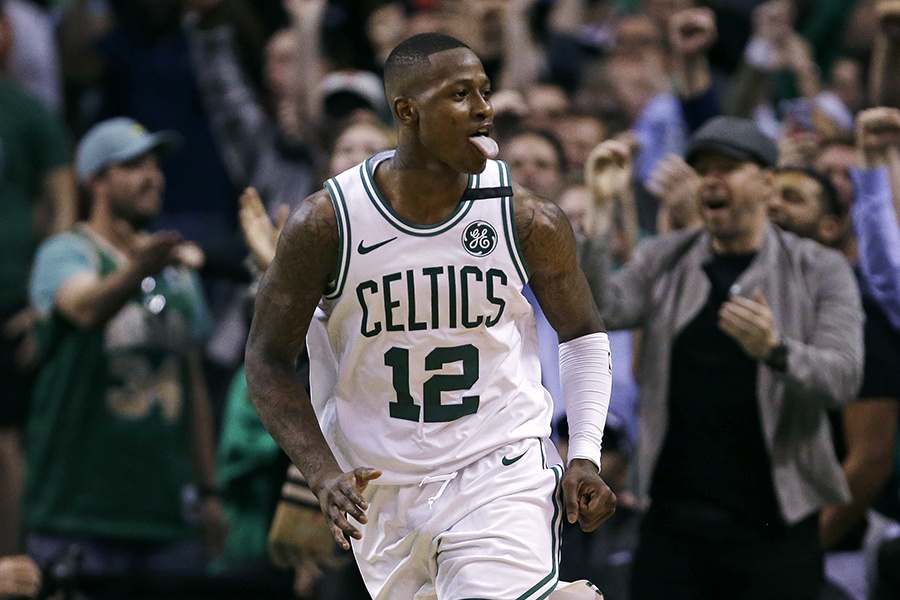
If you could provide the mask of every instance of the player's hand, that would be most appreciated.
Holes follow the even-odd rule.
[[[365,512],[368,508],[368,503],[362,495],[367,486],[368,482],[381,476],[381,470],[365,467],[361,467],[352,471],[343,473],[326,480],[319,486],[312,488],[319,500],[322,511],[330,522],[333,537],[339,546],[346,550],[350,550],[350,544],[346,536],[361,540],[362,535],[361,531],[349,521],[347,517],[352,517],[361,524],[367,523],[367,518]]]
[[[561,483],[565,508],[568,522],[573,524],[577,521],[583,530],[589,532],[594,530],[614,513],[616,508],[616,497],[597,472],[597,466],[590,461],[582,459],[573,459],[563,476]]]
[[[40,589],[42,577],[39,569],[33,560],[24,554],[16,556],[5,556],[0,559],[0,597],[4,598],[9,597],[36,597]]]
[[[877,107],[862,111],[857,117],[856,126],[856,144],[862,166],[866,168],[875,168],[887,164],[889,152],[893,149],[900,147],[900,109],[888,107]]]
[[[769,306],[759,290],[755,290],[751,299],[735,295],[731,296],[730,300],[723,303],[719,311],[719,319],[718,326],[722,331],[737,341],[747,355],[758,360],[765,360],[771,355],[772,351],[780,342],[780,335],[775,323]]]

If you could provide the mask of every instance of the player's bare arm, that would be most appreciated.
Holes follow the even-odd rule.
[[[319,500],[323,512],[330,521],[335,541],[345,549],[350,547],[345,535],[360,539],[362,533],[346,518],[350,516],[365,524],[367,503],[361,494],[370,480],[381,475],[376,469],[359,468],[347,473],[341,470],[321,431],[308,394],[298,381],[295,372],[295,362],[303,346],[312,316],[337,264],[339,244],[338,228],[334,210],[327,192],[323,190],[307,198],[288,219],[280,236],[275,257],[260,283],[246,354],[246,375],[251,398],[265,427],[303,474]]]
[[[529,283],[548,320],[557,331],[561,343],[587,334],[605,331],[605,326],[591,294],[587,281],[577,262],[575,237],[570,224],[562,210],[554,204],[537,198],[522,188],[515,188],[515,218],[521,247],[530,272]]]
[[[575,237],[568,219],[556,205],[536,198],[520,187],[515,192],[515,217],[521,247],[530,272],[530,284],[535,296],[551,325],[555,328],[562,343],[605,331],[605,326],[591,294],[588,283],[577,262]],[[568,521],[572,524],[577,520],[585,531],[592,531],[615,512],[616,497],[598,474],[598,465],[587,459],[576,458],[571,460],[562,480],[562,486]]]

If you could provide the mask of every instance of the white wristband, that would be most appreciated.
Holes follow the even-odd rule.
[[[590,460],[600,467],[602,439],[608,412],[612,382],[611,357],[608,337],[605,331],[582,336],[559,345],[559,362],[560,380],[569,428],[569,441],[567,463],[577,458]]]

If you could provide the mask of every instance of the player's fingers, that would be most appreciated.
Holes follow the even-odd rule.
[[[343,530],[335,523],[333,521],[330,525],[334,541],[343,549],[346,550],[350,550],[350,545],[344,534]]]
[[[328,511],[333,525],[340,529],[340,531],[350,537],[357,539],[361,539],[362,535],[358,528],[353,525],[347,518],[342,509],[333,504]],[[347,546],[344,549],[349,548],[349,542],[347,542]]]
[[[614,501],[612,503],[604,505],[601,511],[591,524],[591,528],[586,531],[593,531],[612,516],[616,511],[616,505]]]
[[[354,472],[357,487],[361,490],[365,488],[369,481],[379,478],[382,474],[380,470],[372,468],[357,468]]]
[[[382,472],[380,470],[369,468],[356,468],[353,473],[353,480],[346,483],[349,483],[341,488],[344,494],[358,506],[364,510],[368,508],[368,503],[361,492],[366,489],[368,482],[381,476]]]
[[[609,506],[605,506],[599,510],[589,519],[584,519],[579,522],[583,530],[589,532],[594,531],[614,514],[616,509],[615,504]]]
[[[579,519],[579,524],[584,531],[589,532],[593,531],[614,514],[616,509],[615,496],[612,494],[612,501],[598,501],[592,511],[582,510]]]
[[[566,512],[567,519],[570,524],[574,523],[578,520],[579,514],[579,505],[578,485],[576,481],[564,479],[562,483],[564,504]]]
[[[365,515],[365,510],[368,506],[364,498],[361,497],[351,484],[341,485],[342,496],[335,497],[335,503],[343,513],[348,514],[361,523],[367,523],[367,518]]]

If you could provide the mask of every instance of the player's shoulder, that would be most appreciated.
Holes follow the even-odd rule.
[[[337,218],[331,195],[327,189],[323,188],[301,200],[292,211],[285,224],[280,236],[279,246],[291,243],[298,240],[312,239],[313,241],[326,242],[337,239],[338,233],[338,227]]]
[[[514,186],[514,211],[515,225],[518,241],[529,269],[534,272],[550,265],[565,264],[576,256],[576,242],[574,232],[564,212],[555,204],[542,198],[522,186]]]
[[[571,227],[565,214],[558,205],[539,196],[526,188],[513,184],[514,209],[516,224],[520,234],[524,232],[543,232],[552,234],[560,229],[571,231]]]

